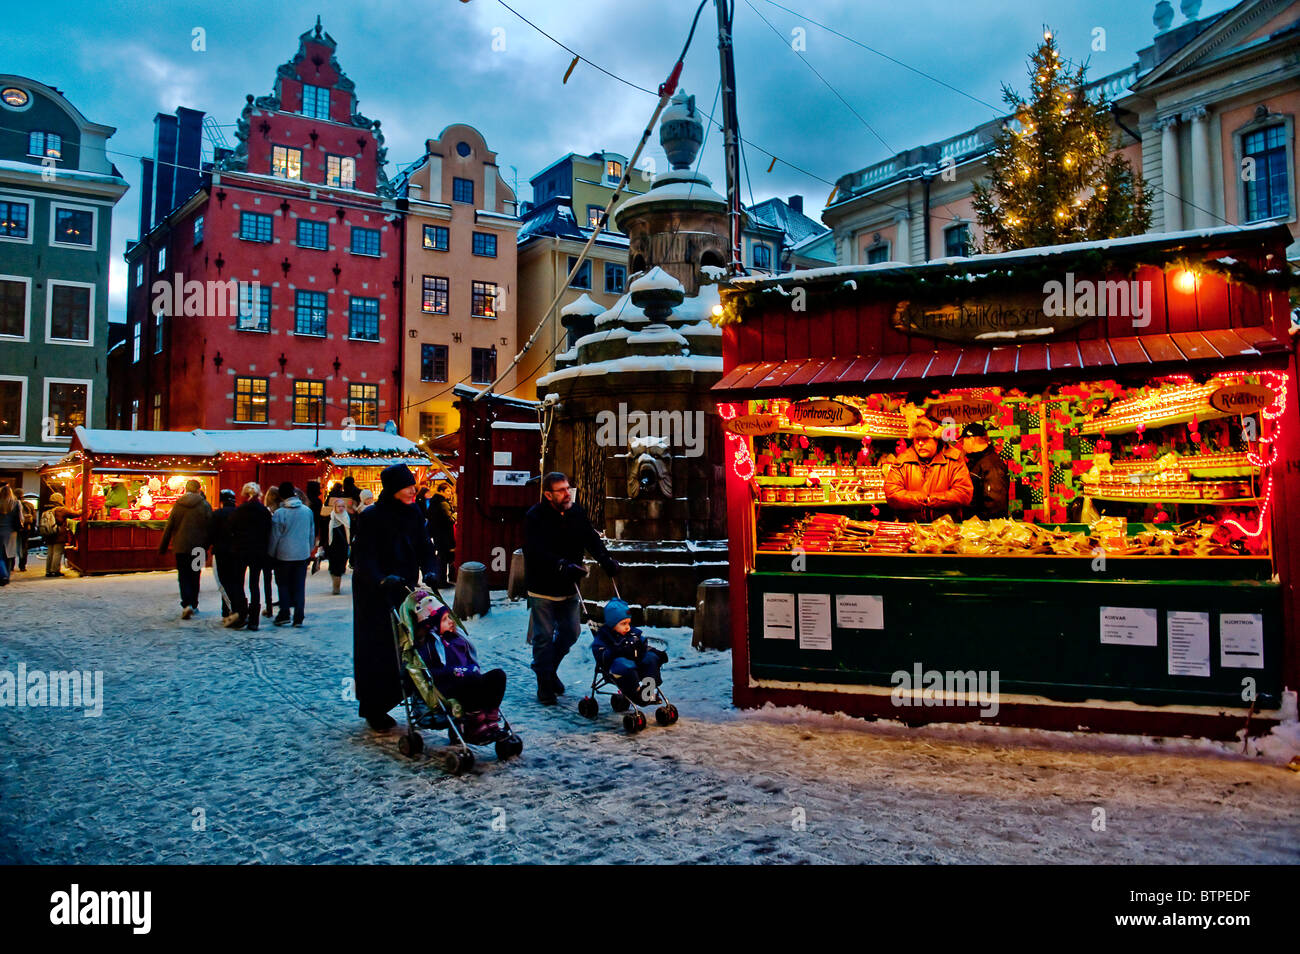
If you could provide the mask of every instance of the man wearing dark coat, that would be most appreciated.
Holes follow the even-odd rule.
[[[529,635],[533,650],[533,667],[538,681],[537,699],[543,705],[556,705],[556,695],[565,691],[556,669],[579,637],[580,622],[578,581],[589,573],[584,565],[584,552],[590,553],[612,578],[619,572],[619,565],[608,552],[581,505],[571,499],[569,481],[563,473],[553,472],[543,477],[543,499],[526,512],[524,529],[525,581],[530,612]]]
[[[356,515],[353,555],[354,645],[354,674],[359,713],[375,730],[386,730],[396,724],[388,713],[403,697],[403,683],[389,618],[390,608],[405,595],[405,588],[418,585],[421,575],[431,584],[436,575],[436,558],[423,515],[414,503],[416,478],[404,463],[385,468],[380,475],[383,490],[374,505]]]
[[[1007,466],[995,449],[990,446],[986,428],[981,423],[970,423],[961,431],[962,447],[966,455],[966,462],[973,486],[972,502],[965,508],[964,517],[974,516],[986,520],[1008,517],[1009,508],[1009,472]]]
[[[230,518],[231,550],[233,561],[231,580],[233,588],[226,591],[233,601],[232,612],[240,615],[230,624],[234,629],[246,624],[248,631],[259,629],[260,605],[260,580],[264,567],[269,565],[268,545],[272,527],[272,514],[261,500],[261,488],[257,483],[249,482],[242,489],[243,500]],[[245,575],[249,586],[245,592]]]
[[[427,510],[427,520],[429,533],[434,545],[438,560],[438,581],[440,586],[450,585],[450,569],[454,562],[455,538],[455,523],[449,495],[451,489],[449,483],[438,483],[434,496],[430,498]]]

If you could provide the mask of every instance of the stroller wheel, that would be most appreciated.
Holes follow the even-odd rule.
[[[445,768],[451,775],[459,775],[469,771],[474,766],[474,756],[471,750],[452,751],[447,754]]]
[[[496,742],[495,747],[498,759],[505,760],[519,755],[522,751],[523,746],[522,741],[518,736],[513,734]]]
[[[675,706],[670,703],[655,710],[656,722],[661,726],[668,726],[674,724],[678,719],[678,712]]]
[[[413,732],[409,734],[401,736],[398,741],[398,748],[402,755],[411,758],[415,757],[422,753],[424,745],[422,736],[418,732]]]
[[[629,708],[630,704],[629,700],[621,692],[612,696],[610,702],[611,708],[616,712],[624,712]]]
[[[623,724],[626,731],[630,734],[634,734],[640,731],[646,727],[646,719],[643,713],[637,711],[626,714],[623,718]]]
[[[588,718],[595,718],[599,711],[599,705],[596,699],[592,697],[585,697],[578,703],[578,710],[581,715]]]

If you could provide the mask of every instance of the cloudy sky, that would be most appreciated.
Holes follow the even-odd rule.
[[[229,140],[246,94],[269,94],[276,67],[293,56],[299,34],[313,26],[316,13],[338,44],[338,60],[355,83],[361,113],[381,121],[389,149],[390,171],[419,157],[425,141],[453,122],[467,122],[483,132],[508,182],[518,176],[521,198],[532,198],[527,179],[563,154],[604,149],[630,154],[654,106],[654,98],[580,63],[565,86],[560,83],[572,57],[495,0],[378,0],[361,4],[323,0],[307,5],[230,0],[219,3],[48,0],[11,6],[0,39],[0,68],[59,87],[88,118],[118,128],[109,145],[113,159],[132,187],[114,212],[112,318],[121,319],[126,273],[121,257],[126,241],[137,237],[140,156],[150,151],[153,114],[189,105],[217,119]],[[1129,0],[908,0],[736,0],[735,39],[740,131],[749,142],[744,200],[802,194],[812,215],[825,204],[835,178],[915,145],[946,138],[995,116],[1003,82],[1025,89],[1025,60],[1047,23],[1055,30],[1066,57],[1089,60],[1093,78],[1125,68],[1153,38],[1152,3]],[[640,87],[657,88],[682,47],[698,0],[505,0],[513,9],[594,63]],[[716,12],[709,2],[687,57],[681,83],[709,113],[718,87]],[[722,185],[721,136],[710,135],[702,168]],[[1227,0],[1209,0],[1200,11],[1204,16],[1232,6]],[[667,164],[655,138],[646,152],[662,170]],[[202,29],[206,50],[195,50],[195,29]],[[885,54],[935,78],[927,78],[878,54]],[[842,38],[809,21],[817,21],[852,39]]]

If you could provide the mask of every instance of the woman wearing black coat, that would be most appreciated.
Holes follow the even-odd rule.
[[[359,713],[376,730],[390,729],[396,722],[387,713],[402,700],[403,689],[390,621],[390,608],[404,596],[406,587],[416,587],[422,575],[431,582],[436,574],[436,559],[423,517],[415,503],[415,477],[405,464],[397,464],[384,469],[380,474],[383,491],[374,505],[353,517],[354,676]]]

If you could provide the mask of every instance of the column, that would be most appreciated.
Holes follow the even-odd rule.
[[[1155,126],[1162,131],[1161,145],[1164,223],[1164,231],[1179,231],[1182,227],[1182,221],[1179,148],[1177,130],[1177,116],[1169,116],[1156,121]]]
[[[895,245],[891,248],[891,259],[898,262],[910,263],[911,259],[910,242],[910,212],[900,212],[895,219],[897,230]]]
[[[1207,228],[1215,225],[1211,154],[1210,123],[1205,106],[1198,106],[1182,113],[1183,121],[1192,121],[1191,138],[1191,148],[1193,220],[1198,228]]]

